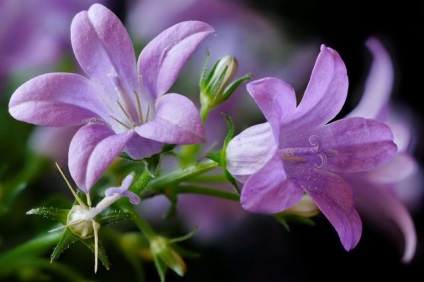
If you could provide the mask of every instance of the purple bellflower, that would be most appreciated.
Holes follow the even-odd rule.
[[[370,221],[373,225],[382,229],[385,234],[393,235],[403,246],[403,252],[402,261],[406,263],[411,261],[415,253],[417,241],[415,227],[410,212],[404,204],[396,188],[407,190],[420,190],[411,192],[415,195],[422,190],[421,182],[405,185],[404,181],[410,177],[419,174],[418,163],[408,151],[408,147],[411,143],[411,125],[408,121],[397,116],[398,112],[389,104],[394,81],[394,68],[390,56],[380,41],[376,38],[367,39],[366,45],[373,55],[373,61],[361,100],[348,116],[359,116],[377,119],[386,123],[392,130],[395,142],[398,148],[398,153],[390,162],[376,169],[367,172],[348,174],[343,176],[349,183],[354,191],[355,205],[363,218]],[[396,238],[400,229],[403,238]]]
[[[38,125],[56,127],[83,125],[72,139],[69,150],[69,171],[77,184],[85,193],[91,188],[116,157],[123,151],[136,160],[161,152],[163,143],[181,144],[204,143],[204,128],[195,104],[182,95],[174,93],[164,95],[174,83],[186,61],[205,37],[215,31],[208,24],[198,21],[188,21],[179,23],[162,32],[143,49],[136,63],[132,42],[123,24],[113,12],[100,4],[94,4],[86,11],[82,11],[75,16],[71,25],[71,41],[76,58],[88,77],[70,73],[50,73],[33,78],[18,88],[13,94],[9,103],[9,111],[15,119]]]
[[[350,250],[356,246],[362,233],[362,223],[354,205],[353,193],[349,183],[340,176],[343,173],[368,171],[389,162],[397,151],[390,128],[377,120],[354,117],[330,122],[340,111],[346,99],[348,88],[348,79],[345,65],[337,51],[322,45],[302,101],[297,106],[295,93],[292,87],[277,78],[268,77],[249,83],[246,88],[265,116],[267,122],[248,128],[232,139],[227,148],[227,163],[229,172],[244,184],[241,194],[241,203],[244,209],[252,212],[273,214],[283,211],[298,204],[305,193],[309,195],[317,206],[335,228],[345,249]]]

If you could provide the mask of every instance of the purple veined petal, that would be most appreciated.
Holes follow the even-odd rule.
[[[68,162],[70,172],[74,180],[80,189],[87,193],[91,188],[103,174],[116,157],[123,151],[127,142],[135,133],[134,131],[128,131],[121,134],[116,134],[109,128],[102,125],[95,124],[82,126],[75,135],[70,144]]]
[[[318,152],[323,153],[323,163],[331,170],[342,172],[358,172],[371,170],[388,162],[396,155],[397,148],[393,141],[392,132],[388,126],[376,120],[359,118],[354,117],[337,120],[313,132],[317,137]]]
[[[391,185],[379,185],[374,183],[361,181],[361,175],[354,174],[345,177],[351,184],[355,197],[355,205],[363,218],[370,221],[375,226],[383,230],[385,234],[391,235],[403,248],[402,262],[406,263],[410,262],[413,258],[415,254],[417,242],[417,236],[413,220],[409,212],[399,199],[394,194]],[[401,231],[403,238],[399,238],[399,231]]]
[[[161,152],[163,147],[163,143],[159,142],[139,136],[138,134],[134,134],[128,142],[125,148],[125,152],[133,159],[137,160],[145,158],[150,157],[153,155]]]
[[[140,82],[137,76],[135,54],[131,39],[123,24],[115,14],[103,5],[99,4],[93,4],[87,11],[83,11],[77,14],[74,18],[71,25],[71,40],[74,53],[82,69],[87,73],[91,80],[99,82],[106,87],[101,95],[103,97],[102,102],[106,104],[115,104],[110,108],[117,108],[116,104],[119,100],[125,109],[134,121],[138,119],[138,115],[136,107],[137,103],[136,95],[141,95]]]
[[[186,21],[174,25],[162,32],[145,46],[140,55],[138,61],[138,66],[139,72],[143,80],[143,84],[151,94],[156,97],[166,93],[174,83],[188,58],[192,54],[207,35],[211,34],[214,30],[211,26],[203,22],[197,21]]]
[[[385,105],[387,104],[391,94],[394,82],[394,67],[390,56],[384,46],[377,38],[371,37],[366,42],[367,48],[371,51],[373,60],[371,67],[365,86],[365,90],[359,103],[347,116],[358,116],[368,118],[377,118]]]
[[[302,199],[303,193],[302,189],[287,178],[280,155],[277,153],[262,169],[248,178],[242,189],[240,201],[243,208],[251,212],[260,213],[267,213],[271,214],[281,212],[297,204]]]
[[[392,183],[403,180],[415,173],[418,172],[418,163],[413,157],[408,154],[404,153],[397,153],[391,161],[384,165],[370,171],[366,173],[366,177],[374,182],[381,183]]]
[[[296,98],[295,93],[292,87],[279,79],[269,77],[252,82],[247,84],[246,88],[264,114],[266,118],[271,125],[274,135],[277,141],[280,131],[280,125],[282,120],[291,115],[292,115],[296,108]]]
[[[227,170],[237,179],[242,182],[244,182],[245,176],[248,176],[257,172],[278,152],[278,145],[275,141],[271,127],[269,123],[262,123],[264,124],[255,125],[246,129],[232,139],[228,144],[226,151]]]
[[[336,230],[343,246],[348,251],[356,246],[360,239],[362,231],[362,222],[354,206],[354,200],[351,188],[345,180],[337,175],[328,172],[320,171],[308,176],[304,175],[298,182],[311,197],[317,206],[331,223]]]
[[[192,101],[185,97],[179,94],[171,93],[160,97],[156,102],[156,115],[154,119],[140,126],[135,129],[140,136],[157,141],[165,143],[178,144],[192,144],[204,142],[205,135],[203,123],[202,122],[198,110]]]
[[[311,128],[327,123],[339,113],[346,99],[348,88],[348,80],[346,68],[344,63],[336,51],[323,45],[322,44],[320,53],[317,59],[306,90],[302,99],[294,115],[282,123],[287,123],[290,128],[295,128],[299,129],[304,127]]]
[[[45,126],[68,126],[79,125],[92,118],[96,119],[108,116],[97,99],[97,95],[98,89],[86,78],[78,74],[64,73],[51,73],[38,76],[21,85],[13,94],[9,102],[9,112],[16,119],[33,124]]]

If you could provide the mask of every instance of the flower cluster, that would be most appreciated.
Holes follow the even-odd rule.
[[[287,82],[276,76],[253,77],[253,72],[235,79],[240,61],[231,55],[220,57],[208,72],[207,63],[201,71],[197,102],[189,98],[192,93],[175,93],[174,87],[190,57],[207,44],[215,30],[209,23],[199,20],[185,20],[171,25],[143,46],[137,60],[133,43],[125,26],[115,14],[104,5],[97,3],[75,15],[71,24],[71,41],[74,54],[82,73],[56,72],[36,76],[16,88],[9,101],[8,110],[13,119],[38,126],[55,127],[71,131],[72,138],[67,149],[69,173],[79,190],[75,191],[58,166],[75,199],[70,208],[46,207],[31,209],[28,213],[54,219],[56,226],[49,229],[56,246],[51,257],[51,262],[74,241],[81,241],[95,254],[95,273],[98,259],[109,269],[109,261],[100,241],[100,231],[107,225],[123,221],[132,221],[138,232],[117,231],[111,235],[133,265],[139,258],[152,260],[162,282],[168,269],[183,277],[188,267],[183,258],[188,252],[176,244],[191,238],[198,229],[173,239],[156,231],[143,216],[149,199],[166,197],[168,205],[167,216],[171,217],[180,210],[191,220],[203,218],[204,214],[187,207],[208,207],[208,200],[197,198],[188,201],[182,194],[203,195],[232,201],[236,206],[223,205],[219,210],[209,211],[222,221],[231,217],[236,220],[250,213],[268,215],[285,224],[290,216],[308,220],[322,213],[335,229],[345,250],[349,251],[357,246],[362,234],[362,220],[386,217],[396,223],[404,238],[403,262],[413,260],[416,247],[415,227],[407,208],[395,193],[396,186],[417,170],[418,165],[406,148],[408,129],[392,122],[393,111],[388,110],[393,79],[393,67],[386,51],[375,37],[366,42],[373,55],[374,61],[361,102],[345,117],[339,116],[350,91],[346,65],[337,51],[322,44],[305,91],[299,100],[293,87]],[[255,108],[265,118],[238,132],[240,123],[233,123],[232,116],[226,114],[220,119],[228,122],[228,128],[208,129],[217,117],[211,115],[228,102],[235,109],[242,98],[254,100]],[[235,102],[228,99],[237,91],[247,91],[251,98],[238,96]],[[238,120],[248,119],[249,111],[239,113]],[[158,213],[152,206],[149,214]]]

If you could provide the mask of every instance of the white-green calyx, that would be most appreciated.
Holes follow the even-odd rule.
[[[133,177],[131,174],[125,177],[120,187],[113,187],[106,190],[106,196],[94,207],[91,206],[91,202],[90,195],[86,192],[87,204],[84,203],[72,187],[71,185],[58,165],[56,164],[60,172],[64,178],[68,186],[78,203],[72,207],[68,214],[66,224],[58,228],[49,231],[52,232],[66,228],[70,229],[72,233],[83,239],[87,239],[94,236],[95,254],[95,267],[94,271],[97,272],[98,266],[98,232],[100,228],[100,224],[95,219],[96,216],[105,210],[118,200],[124,196],[128,197],[132,204],[137,204],[141,201],[138,196],[127,190],[133,181]]]

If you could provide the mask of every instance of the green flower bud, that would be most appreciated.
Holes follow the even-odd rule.
[[[157,236],[150,241],[150,248],[153,255],[155,259],[159,259],[162,262],[168,267],[170,268],[180,276],[183,276],[186,271],[186,265],[182,258],[172,247],[170,241],[165,238],[160,236]]]
[[[211,78],[208,82],[207,88],[212,89],[212,95],[214,99],[219,101],[226,87],[230,84],[232,80],[235,76],[237,72],[238,67],[238,63],[236,59],[232,56],[228,55],[217,61],[215,68],[211,71],[212,75]]]
[[[214,65],[211,71],[206,75],[206,69],[207,61],[206,63],[200,81],[200,100],[202,108],[201,111],[201,115],[204,120],[210,110],[221,104],[230,97],[232,93],[236,90],[241,83],[251,78],[252,74],[247,74],[244,76],[233,81],[238,69],[238,63],[235,57],[228,55],[218,60]]]

